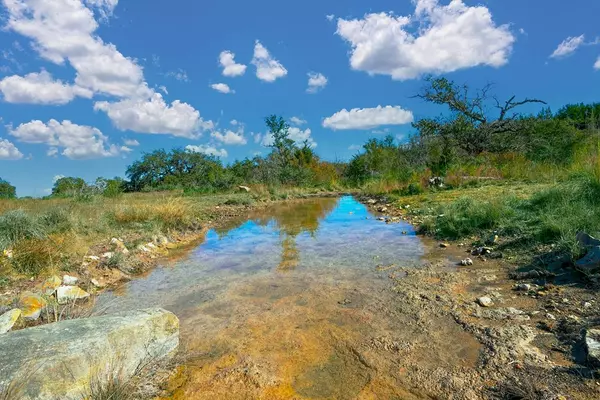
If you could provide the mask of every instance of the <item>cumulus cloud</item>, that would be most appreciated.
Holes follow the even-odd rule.
[[[129,130],[140,133],[163,134],[169,134],[182,137],[196,137],[201,129],[209,129],[213,126],[211,121],[205,121],[200,117],[200,113],[187,103],[183,103],[177,100],[168,105],[159,93],[154,93],[149,100],[130,99],[112,103],[105,101],[95,102],[94,109],[106,112],[117,128],[124,131]]]
[[[224,132],[215,131],[211,132],[211,137],[224,144],[229,145],[244,145],[248,142],[243,133],[243,129],[240,129],[236,132],[229,130],[227,130]]]
[[[293,140],[297,145],[302,145],[306,142],[309,146],[313,148],[317,147],[317,144],[312,137],[311,129],[307,128],[308,129],[303,130],[297,127],[290,127],[288,131],[289,135],[289,139]],[[274,143],[274,139],[271,133],[267,133],[263,135],[259,134],[255,134],[255,142],[260,142],[264,146],[270,146]]]
[[[336,33],[351,45],[350,64],[353,69],[373,74],[389,75],[396,80],[414,79],[428,73],[439,74],[482,65],[500,67],[507,63],[515,38],[507,25],[496,25],[488,8],[482,5],[468,6],[461,0],[453,0],[446,6],[439,4],[440,0],[413,0],[415,11],[412,16],[396,16],[391,13],[374,13],[365,15],[362,19],[338,19]]]
[[[234,59],[236,55],[230,51],[222,51],[219,56],[219,63],[223,68],[222,75],[229,77],[235,77],[244,75],[247,67],[246,65],[236,63]]]
[[[307,123],[307,121],[295,116],[294,116],[290,118],[290,122],[295,125],[300,126]]]
[[[76,96],[106,95],[116,97],[116,102],[100,101],[95,104],[95,109],[105,111],[117,127],[143,133],[162,133],[189,137],[197,135],[196,128],[212,124],[201,120],[198,111],[186,103],[176,100],[167,106],[161,95],[150,88],[144,78],[143,70],[136,60],[125,56],[112,43],[105,43],[96,33],[99,24],[94,17],[94,13],[105,17],[111,15],[118,2],[117,0],[56,0],[49,1],[28,0],[2,0],[7,9],[6,28],[30,39],[32,46],[43,59],[58,65],[70,65],[76,72],[73,84],[66,84],[60,81],[52,81],[50,76],[43,73],[21,77],[10,77],[8,89],[12,89],[9,98],[28,100],[32,102],[55,104],[64,104]],[[187,80],[187,74],[182,69],[169,74],[177,79]],[[41,89],[36,97],[32,97],[31,87]],[[45,93],[46,99],[39,99]]]
[[[595,63],[594,65],[594,69],[599,70],[600,70],[600,56]]]
[[[18,149],[15,145],[6,139],[0,138],[0,160],[17,160],[23,158],[23,155]]]
[[[327,85],[328,80],[322,73],[308,72],[308,87],[306,91],[309,93],[316,93]]]
[[[140,144],[137,140],[133,139],[125,139],[124,138],[123,143],[127,146],[135,147],[140,145]]]
[[[215,90],[221,93],[226,94],[231,94],[235,93],[235,90],[232,90],[227,84],[223,83],[218,83],[214,84],[211,84],[210,87]]]
[[[584,44],[585,39],[585,35],[581,35],[577,37],[569,37],[562,41],[550,56],[552,58],[560,58],[565,57],[574,53],[578,48]]]
[[[16,75],[6,77],[0,81],[0,89],[6,102],[13,103],[43,104],[56,105],[66,104],[78,96],[89,98],[92,96],[92,92],[84,88],[74,86],[64,83],[60,80],[53,80],[51,74],[44,70],[39,73],[31,73],[24,76],[24,77]]]
[[[47,123],[37,120],[22,124],[15,129],[10,128],[9,133],[21,142],[32,143],[44,143],[50,146],[48,155],[57,155],[59,147],[64,149],[61,154],[71,159],[86,159],[117,156],[123,152],[127,152],[131,150],[124,146],[119,146],[108,144],[108,138],[103,135],[101,131],[93,127],[74,124],[70,120],[65,120],[61,122],[52,119]]]
[[[322,123],[323,127],[335,130],[343,130],[356,129],[361,130],[372,129],[384,125],[399,125],[412,123],[414,120],[413,113],[398,106],[379,106],[375,108],[366,108],[360,109],[356,108],[349,110],[343,109],[329,117],[325,118]]]
[[[190,152],[202,153],[208,155],[210,155],[220,157],[227,157],[228,153],[225,149],[218,149],[212,146],[208,145],[188,145],[187,147],[186,145],[186,150]]]
[[[280,62],[272,57],[266,48],[257,40],[255,43],[254,54],[253,58],[251,62],[256,68],[256,76],[261,80],[268,82],[273,82],[277,79],[286,76],[288,72]]]

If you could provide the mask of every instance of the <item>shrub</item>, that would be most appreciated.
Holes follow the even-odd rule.
[[[46,237],[46,232],[37,219],[24,211],[19,209],[9,211],[0,216],[0,249],[6,249],[20,240],[27,239],[41,239]]]
[[[59,258],[59,252],[55,244],[43,239],[25,239],[18,242],[14,245],[13,252],[13,257],[11,261],[12,266],[17,272],[29,275],[36,276],[43,272]]]
[[[50,209],[40,216],[38,220],[39,220],[40,225],[44,226],[48,233],[60,233],[65,232],[71,229],[73,225],[71,219],[69,212],[63,208],[56,207]]]

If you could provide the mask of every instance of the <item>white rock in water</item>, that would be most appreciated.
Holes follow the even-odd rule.
[[[491,298],[489,297],[481,297],[477,299],[478,304],[483,307],[489,307],[493,305],[494,304]]]
[[[1,315],[0,316],[0,334],[3,334],[9,331],[14,325],[21,315],[21,309],[13,309]]]
[[[65,275],[63,276],[63,281],[62,281],[64,285],[76,285],[79,279],[76,277]]]
[[[104,380],[117,370],[126,379],[132,376],[139,365],[167,360],[174,355],[179,344],[179,321],[173,313],[160,309],[150,309],[113,315],[63,321],[11,332],[0,336],[0,385],[4,386],[24,378],[23,390],[16,398],[24,400],[78,400],[91,397],[89,393],[91,383],[98,379]]]
[[[585,333],[585,345],[589,361],[596,366],[600,366],[600,329],[588,329]]]
[[[91,295],[77,286],[60,286],[56,292],[57,300],[59,304],[65,304],[70,301],[74,301],[87,298]]]

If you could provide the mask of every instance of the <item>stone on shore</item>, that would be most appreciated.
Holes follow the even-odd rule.
[[[61,278],[55,275],[50,277],[42,284],[42,287],[41,289],[44,294],[48,296],[52,295],[56,290],[62,283]]]
[[[481,297],[477,299],[478,304],[483,307],[490,307],[494,304],[491,298],[489,297]]]
[[[17,398],[25,400],[48,400],[55,399],[72,400],[85,398],[92,380],[102,380],[114,373],[120,373],[126,377],[130,377],[138,366],[150,362],[161,361],[174,355],[179,343],[179,321],[175,315],[162,309],[149,309],[118,314],[84,319],[67,320],[8,333],[0,336],[0,387],[5,387],[11,382],[23,387]]]
[[[21,315],[21,309],[13,309],[8,311],[0,316],[0,335],[10,331],[14,325]]]
[[[588,329],[585,333],[585,346],[587,353],[589,362],[595,366],[600,367],[600,329]]]
[[[22,316],[25,320],[36,320],[40,317],[42,310],[47,306],[47,302],[42,296],[35,294],[26,292],[21,295],[19,300],[18,307],[21,310]]]
[[[60,304],[65,304],[70,301],[74,301],[87,298],[91,295],[77,286],[61,286],[57,289],[56,294],[57,302]]]

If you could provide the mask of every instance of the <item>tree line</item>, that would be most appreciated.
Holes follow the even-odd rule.
[[[267,186],[360,186],[370,181],[382,179],[408,183],[415,174],[445,175],[454,166],[485,161],[499,162],[503,157],[510,160],[517,156],[528,161],[562,166],[572,162],[577,150],[596,139],[600,125],[600,104],[569,104],[552,113],[543,100],[532,98],[518,99],[515,95],[503,101],[493,94],[491,85],[475,90],[447,79],[428,77],[424,88],[415,96],[426,102],[442,106],[446,110],[438,117],[421,119],[413,123],[413,134],[401,144],[392,136],[368,140],[359,152],[347,162],[333,162],[322,160],[308,142],[297,144],[289,136],[290,127],[283,118],[275,115],[265,118],[265,123],[273,140],[268,155],[238,160],[227,166],[217,157],[178,148],[169,151],[161,149],[145,154],[126,169],[126,178],[99,178],[93,182],[85,182],[82,178],[67,177],[56,180],[51,197],[116,196],[124,192],[152,191],[181,189],[191,193],[210,193],[230,190],[239,185],[261,184]],[[0,198],[16,198],[16,188],[0,178]],[[541,105],[541,110],[536,114],[523,114],[518,111],[525,105]]]

